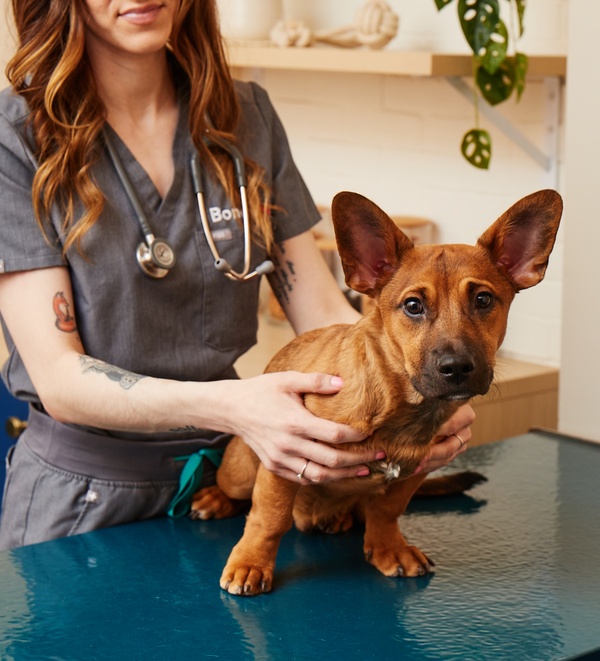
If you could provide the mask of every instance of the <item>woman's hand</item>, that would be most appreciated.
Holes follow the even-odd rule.
[[[235,433],[243,437],[267,469],[284,478],[304,484],[332,482],[346,478],[369,475],[368,463],[386,458],[383,451],[350,452],[343,450],[343,444],[362,441],[367,435],[350,427],[315,416],[304,406],[303,397],[304,393],[335,394],[341,390],[344,382],[338,377],[317,373],[280,372],[234,382],[238,390],[236,400],[244,405],[236,407]],[[448,464],[464,451],[471,436],[470,426],[476,417],[470,405],[463,405],[440,429],[433,446],[417,468],[414,474],[433,471]]]
[[[253,450],[267,469],[282,477],[305,484],[329,482],[345,478],[369,475],[369,468],[364,464],[385,458],[385,453],[376,451],[352,452],[328,445],[338,446],[363,440],[367,436],[347,426],[317,417],[304,406],[303,397],[305,393],[326,394],[336,394],[343,386],[342,378],[318,373],[281,372],[262,375],[258,377],[237,382],[238,396],[243,405],[237,409],[236,422],[236,431]]]
[[[434,444],[419,465],[413,474],[418,474],[422,472],[431,472],[448,464],[467,449],[467,445],[471,438],[471,425],[475,419],[475,414],[470,405],[465,404],[443,425],[434,439]]]

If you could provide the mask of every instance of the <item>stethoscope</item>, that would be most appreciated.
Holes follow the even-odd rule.
[[[223,139],[208,138],[204,138],[208,145],[213,144],[221,148],[229,154],[233,161],[236,181],[239,190],[242,209],[242,225],[244,240],[244,266],[241,272],[235,271],[226,259],[221,257],[215,244],[207,217],[198,155],[194,154],[190,163],[194,188],[203,229],[214,260],[215,268],[233,281],[246,281],[274,270],[274,264],[269,260],[265,260],[250,273],[251,251],[251,242],[250,221],[246,191],[247,185],[245,167],[241,153],[233,144]],[[138,245],[136,252],[136,258],[141,269],[146,275],[158,279],[165,277],[176,262],[174,250],[166,240],[155,236],[135,190],[107,132],[104,130],[104,139],[112,162],[136,215],[145,240]]]

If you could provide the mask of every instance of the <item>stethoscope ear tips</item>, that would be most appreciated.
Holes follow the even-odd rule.
[[[218,258],[220,259],[215,260],[214,265],[217,270],[226,274],[232,272],[233,270],[231,266],[227,260],[223,258]]]
[[[224,273],[229,278],[232,280],[241,281],[246,281],[258,276],[270,273],[274,270],[274,265],[270,260],[266,260],[257,266],[255,270],[250,273],[244,274],[235,272],[227,260],[223,258],[215,260],[214,265],[217,270]]]
[[[255,272],[258,276],[263,275],[273,272],[275,268],[273,262],[269,260],[265,260],[256,268]]]

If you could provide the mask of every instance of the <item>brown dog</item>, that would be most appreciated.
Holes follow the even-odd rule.
[[[317,529],[333,532],[347,530],[356,516],[365,523],[364,552],[367,560],[386,576],[419,576],[430,571],[430,561],[417,547],[409,546],[399,530],[398,519],[423,480],[421,475],[409,477],[428,450],[439,427],[468,399],[487,392],[493,379],[496,352],[504,338],[509,308],[515,293],[542,281],[563,211],[559,193],[546,189],[523,198],[502,215],[480,238],[476,245],[413,245],[378,206],[358,194],[342,192],[333,199],[332,211],[335,233],[348,286],[375,299],[373,310],[354,325],[337,325],[305,333],[283,348],[270,363],[266,371],[318,371],[343,377],[344,387],[337,395],[306,395],[304,404],[315,414],[371,434],[360,446],[386,451],[386,460],[370,465],[371,475],[330,484],[303,486],[269,473],[242,439],[232,439],[217,475],[218,488],[233,500],[253,497],[243,536],[233,550],[221,577],[221,587],[233,594],[253,595],[271,590],[276,556],[281,538],[294,523],[302,531]],[[210,510],[217,517],[231,513],[235,508],[213,488],[199,492],[193,510]]]

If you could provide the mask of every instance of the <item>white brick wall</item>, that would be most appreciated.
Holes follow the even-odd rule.
[[[442,78],[435,79],[347,74],[263,71],[254,73],[258,81],[266,87],[286,127],[296,160],[317,202],[326,205],[339,190],[354,190],[371,198],[391,214],[425,216],[437,222],[440,241],[470,243],[511,204],[525,194],[544,187],[560,187],[561,171],[547,173],[484,118],[480,123],[492,133],[494,153],[490,170],[481,172],[465,162],[458,150],[463,133],[473,127],[473,107]],[[545,281],[537,288],[521,293],[515,301],[503,350],[507,355],[553,364],[559,363],[560,338],[562,249],[560,237]],[[393,0],[389,2],[402,19],[400,33],[390,47],[409,49],[422,48],[450,52],[465,51],[454,5],[437,14],[433,0]],[[526,21],[527,40],[522,43],[529,53],[558,54],[566,53],[566,0],[529,0]],[[520,104],[510,101],[498,110],[542,150],[546,150],[549,127],[547,119],[547,88],[542,80],[530,80]],[[350,22],[361,0],[285,0],[286,16],[305,19],[313,28],[339,27]]]

